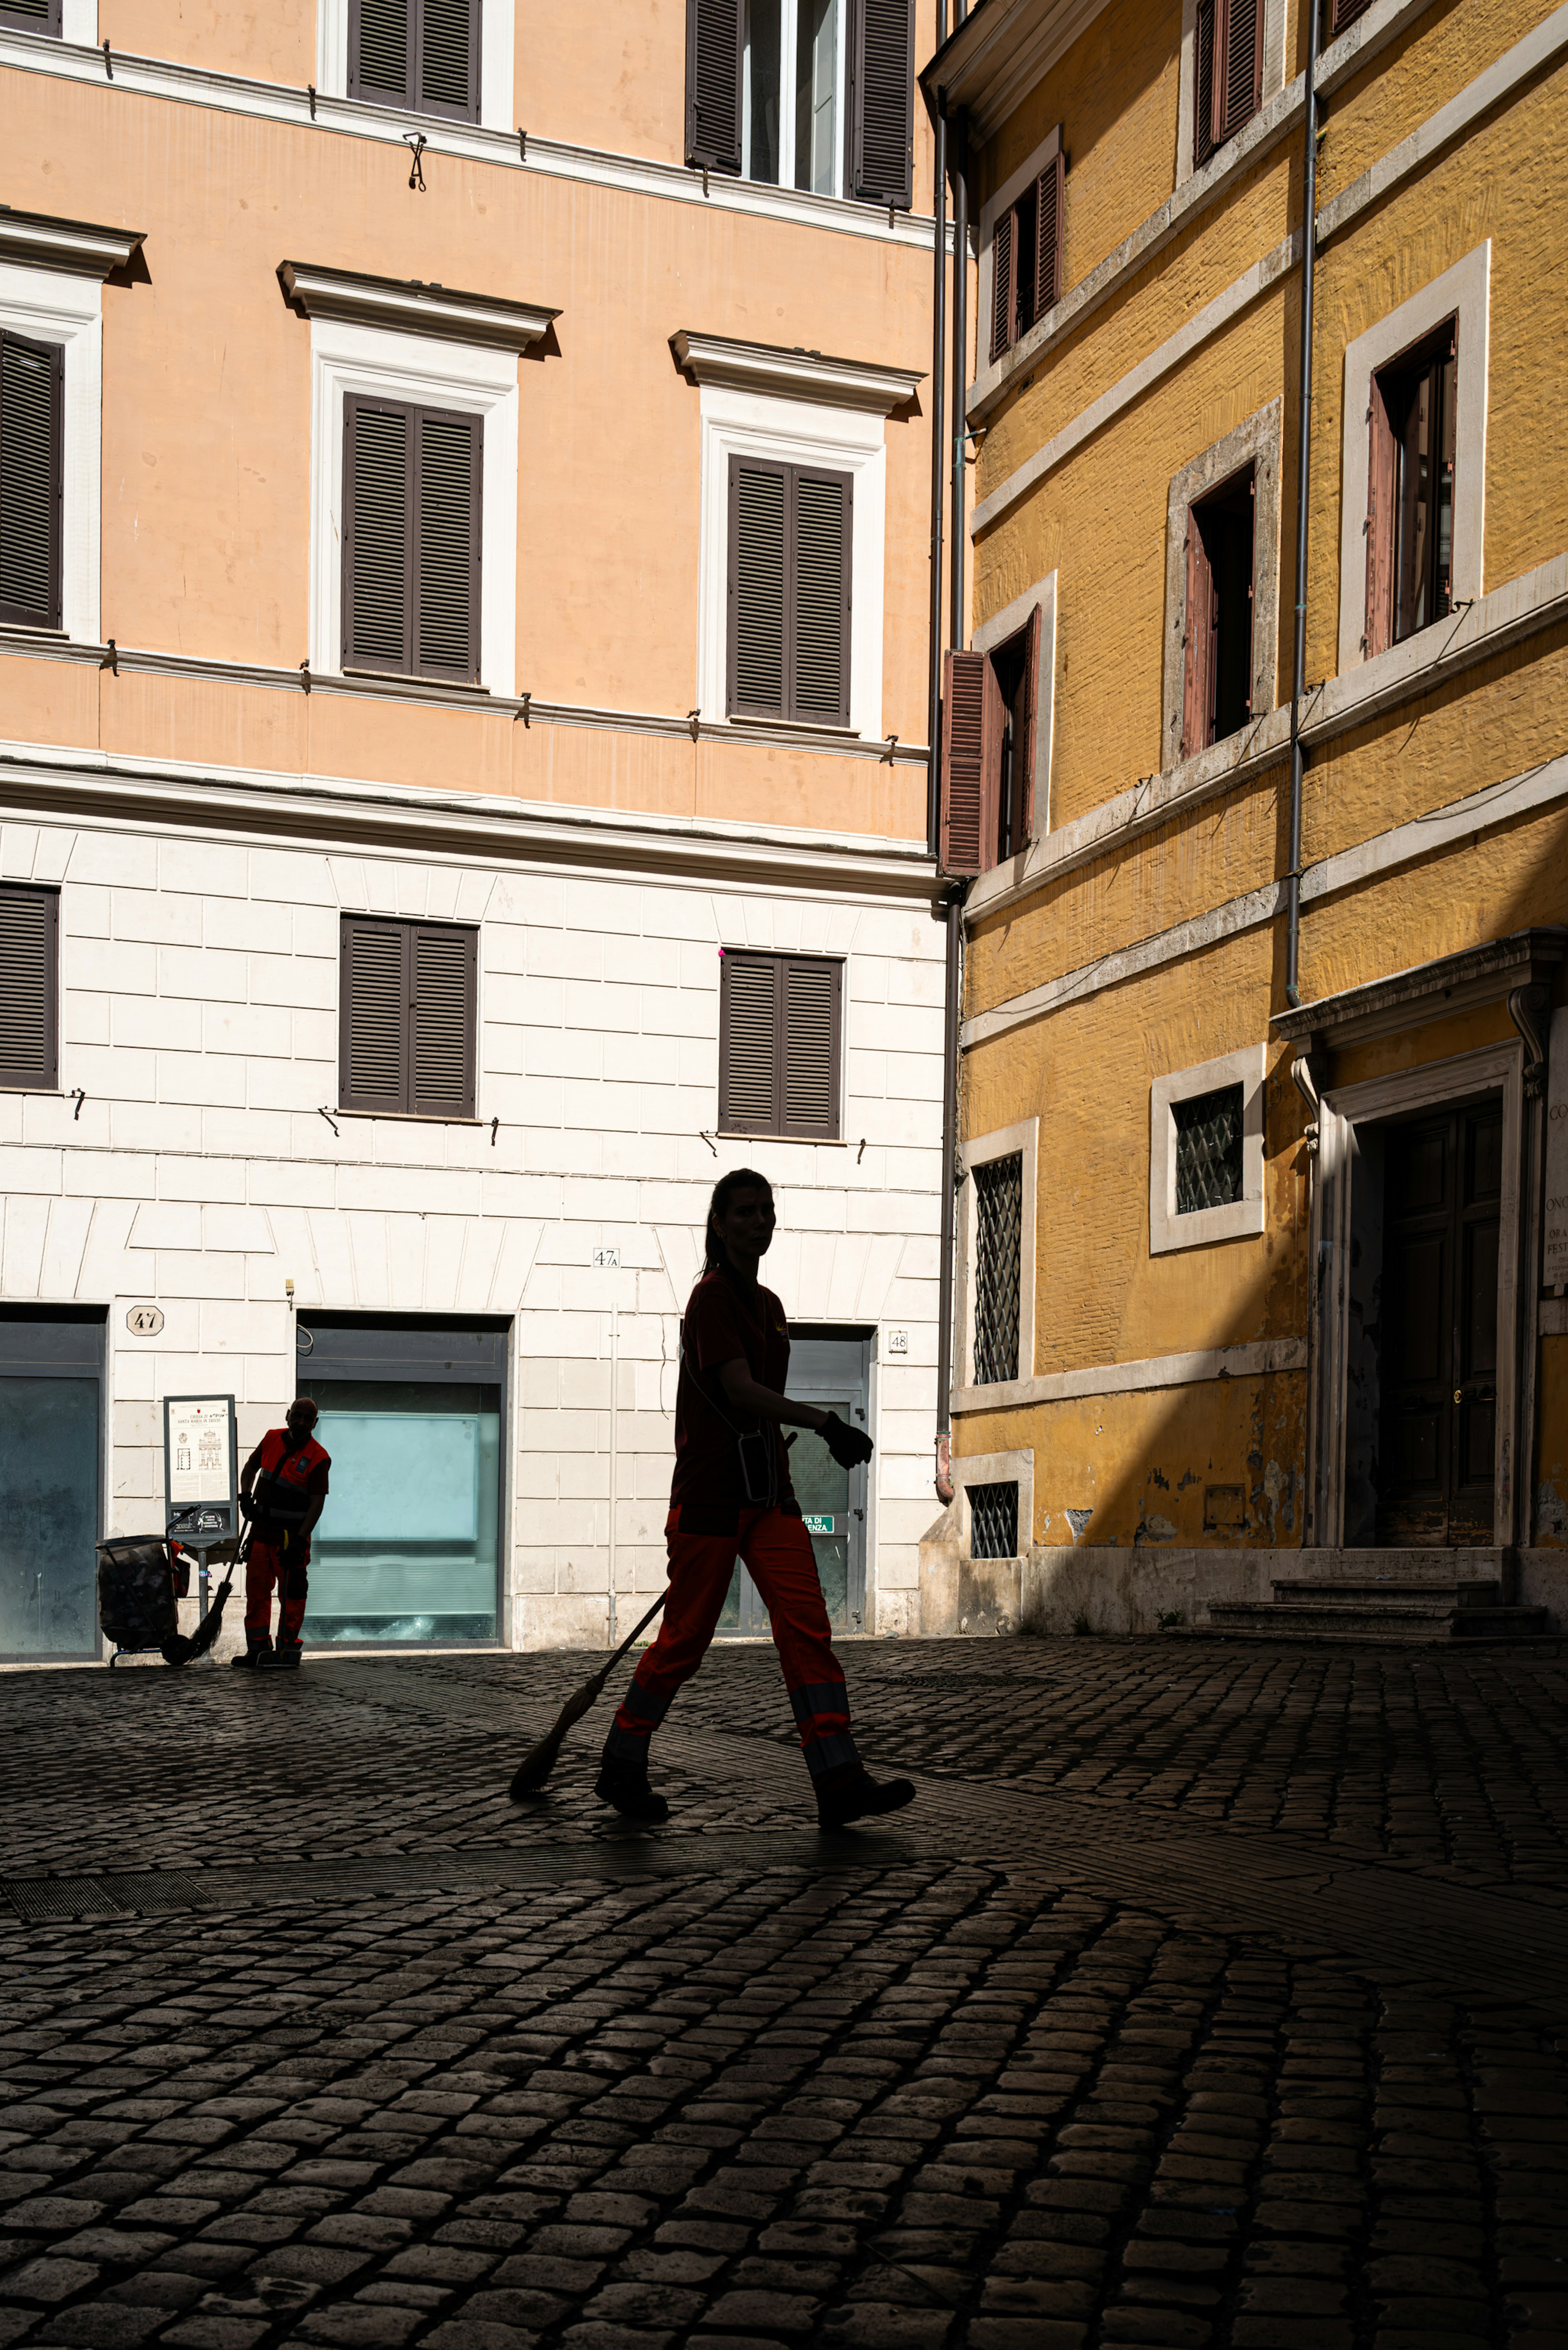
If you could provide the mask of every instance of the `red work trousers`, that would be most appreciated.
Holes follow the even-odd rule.
[[[811,1543],[801,1519],[776,1509],[742,1511],[736,1534],[718,1535],[681,1533],[679,1510],[671,1510],[667,1524],[670,1589],[657,1638],[644,1652],[606,1742],[606,1761],[645,1762],[650,1738],[680,1686],[697,1670],[712,1638],[729,1587],[737,1555],[744,1562],[765,1604],[807,1765],[815,1781],[859,1770],[858,1755],[849,1730],[849,1711],[844,1676],[831,1646],[829,1626]]]
[[[275,1582],[280,1594],[280,1640],[298,1642],[306,1603],[309,1545],[295,1540],[270,1542],[254,1536],[246,1560],[244,1629],[251,1642],[270,1638],[272,1595]]]

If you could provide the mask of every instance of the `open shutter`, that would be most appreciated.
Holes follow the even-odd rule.
[[[1214,140],[1217,144],[1233,135],[1256,111],[1261,102],[1264,0],[1217,0],[1215,49],[1217,87],[1214,97]]]
[[[414,418],[411,411],[348,395],[345,407],[345,452],[342,660],[344,667],[406,674],[412,666],[411,594],[413,533],[412,476]]]
[[[340,928],[340,1106],[346,1110],[397,1112],[408,1109],[409,1007],[410,989],[408,924],[346,917]]]
[[[36,342],[8,333],[0,333],[0,621],[52,629],[61,626],[61,512],[63,478],[62,419],[63,348],[58,345]]]
[[[0,28],[18,28],[39,34],[59,36],[62,30],[61,0],[0,0]]]
[[[1014,849],[1027,846],[1033,836],[1034,824],[1037,715],[1039,707],[1042,619],[1039,606],[1033,608],[1025,632],[1023,671],[1015,723],[1019,739],[1015,741],[1014,754],[1021,774],[1018,804],[1020,814],[1019,836],[1012,843]]]
[[[850,603],[852,512],[851,476],[791,468],[792,573],[789,619],[789,717],[799,722],[847,726],[849,715]]]
[[[740,173],[745,0],[687,0],[686,163],[733,174]]]
[[[1373,375],[1369,387],[1369,427],[1368,508],[1366,521],[1366,604],[1363,651],[1368,659],[1386,650],[1393,640],[1397,474],[1396,438],[1379,380]]]
[[[1059,145],[1057,153],[1041,174],[1036,184],[1035,230],[1036,234],[1034,317],[1038,320],[1061,299],[1063,289],[1062,264],[1065,160]]]
[[[1214,88],[1216,75],[1216,23],[1219,0],[1198,0],[1194,36],[1195,90],[1194,130],[1194,169],[1205,165],[1214,151]]]
[[[407,1107],[417,1115],[471,1118],[474,1113],[478,934],[474,930],[440,925],[411,925],[410,1093]]]
[[[412,577],[414,669],[422,675],[474,681],[479,673],[480,609],[482,421],[475,416],[423,411],[415,413],[414,477],[415,551]]]
[[[348,89],[350,98],[399,105],[411,105],[415,95],[412,68],[413,0],[350,0]]]
[[[914,0],[855,0],[848,50],[852,80],[850,98],[850,192],[855,197],[906,211],[911,207],[914,69]]]
[[[1001,358],[1011,345],[1015,307],[1016,239],[1014,213],[1011,208],[998,215],[993,227],[992,243],[992,328],[991,357],[993,361]]]
[[[414,104],[422,111],[475,121],[479,119],[481,0],[403,0],[403,5],[417,5],[416,50],[417,87]]]
[[[1331,36],[1336,36],[1360,17],[1371,4],[1371,0],[1332,0],[1331,17]]]
[[[721,964],[720,1131],[758,1135],[778,1133],[782,1105],[783,972],[779,958],[726,951]]]
[[[945,656],[942,727],[943,748],[940,860],[944,871],[956,876],[980,874],[996,862],[1000,776],[1005,712],[994,669],[987,655],[971,651],[950,651]]]
[[[54,1089],[57,1084],[57,939],[58,891],[0,885],[0,1087]]]
[[[1215,676],[1214,655],[1214,588],[1212,572],[1195,510],[1189,509],[1187,531],[1183,720],[1180,755],[1188,758],[1207,746],[1211,739],[1211,719]]]
[[[730,460],[729,517],[727,704],[730,714],[786,715],[787,527],[791,469],[768,461],[733,456]]]
[[[839,1128],[838,1108],[842,977],[842,964],[826,958],[780,958],[783,998],[783,1115],[778,1131],[790,1138],[837,1139]]]

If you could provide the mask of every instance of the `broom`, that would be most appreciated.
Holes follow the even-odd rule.
[[[669,1594],[664,1592],[594,1677],[587,1680],[566,1702],[551,1730],[526,1753],[510,1783],[510,1798],[515,1802],[544,1790],[568,1731],[587,1712],[602,1690],[610,1672],[666,1603]]]
[[[216,1641],[233,1582],[235,1565],[247,1557],[254,1526],[248,1522],[231,1561],[223,1582],[214,1596],[207,1613],[191,1636],[175,1633],[161,1648],[165,1663],[180,1667],[208,1652]]]

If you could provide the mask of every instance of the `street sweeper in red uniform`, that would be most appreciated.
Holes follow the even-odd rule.
[[[306,1610],[311,1534],[327,1495],[330,1457],[314,1437],[318,1408],[309,1397],[291,1403],[283,1428],[268,1430],[246,1461],[241,1474],[241,1510],[254,1526],[246,1563],[245,1652],[233,1659],[235,1668],[257,1669],[297,1669],[302,1658],[301,1627]],[[279,1627],[275,1648],[271,1635],[271,1602],[275,1583],[279,1593]]]
[[[867,1773],[851,1734],[844,1673],[834,1653],[813,1547],[792,1489],[784,1426],[817,1431],[840,1467],[852,1468],[871,1459],[872,1440],[833,1413],[786,1397],[789,1331],[779,1298],[758,1283],[758,1266],[774,1234],[775,1209],[770,1183],[751,1170],[735,1170],[715,1185],[707,1222],[705,1263],[683,1316],[675,1430],[676,1457],[667,1531],[670,1586],[658,1638],[644,1652],[606,1741],[596,1793],[628,1818],[655,1823],[668,1816],[668,1802],[649,1786],[649,1740],[680,1685],[697,1670],[711,1639],[739,1555],[764,1600],[824,1827],[894,1811],[911,1801],[916,1789],[907,1779],[877,1783]]]

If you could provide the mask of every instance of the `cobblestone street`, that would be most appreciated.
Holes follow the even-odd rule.
[[[638,1834],[593,1802],[590,1768],[610,1703],[576,1732],[547,1798],[512,1807],[509,1772],[593,1660],[581,1655],[316,1661],[290,1679],[156,1669],[18,1674],[1,1689],[10,1791],[4,1850],[0,2343],[192,2350],[500,2350],[821,2344],[861,2350],[1070,2350],[1113,2344],[1277,2350],[1560,2345],[1568,2338],[1568,1665],[1560,1648],[1326,1651],[1189,1640],[850,1644],[846,1659],[867,1760],[917,1776],[920,1800],[888,1830],[819,1838],[771,1650],[715,1652],[657,1742],[654,1774],[674,1805],[668,1828]]]

